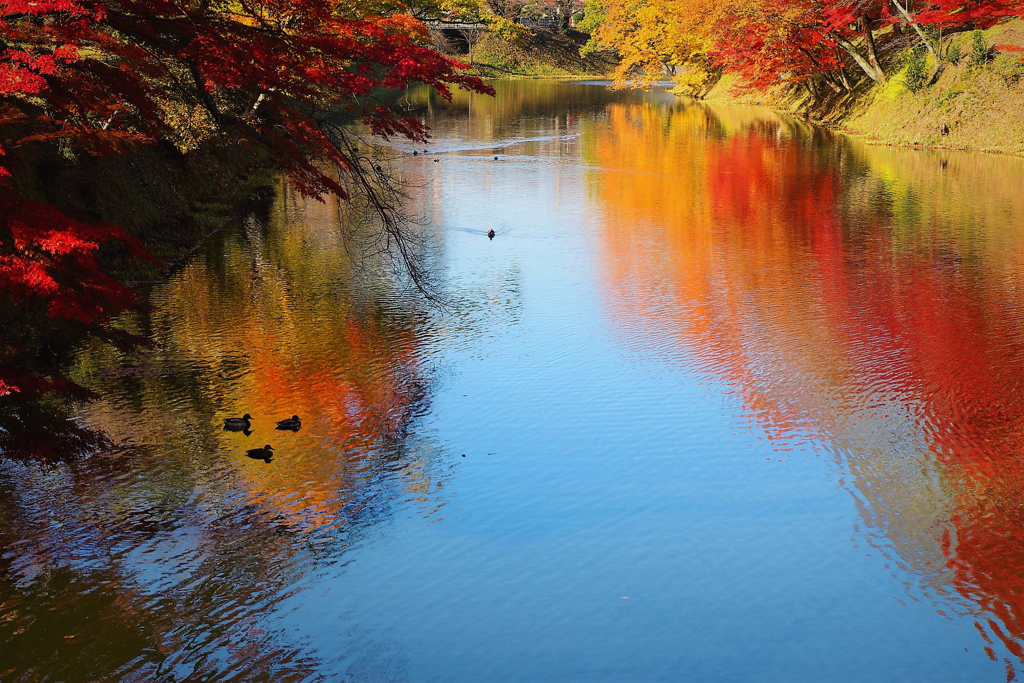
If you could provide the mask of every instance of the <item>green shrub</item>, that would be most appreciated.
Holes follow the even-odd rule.
[[[912,49],[904,54],[903,58],[904,68],[904,82],[908,90],[915,93],[927,84],[928,76],[927,62],[923,53],[916,49]]]
[[[947,60],[951,63],[955,65],[959,63],[962,57],[962,49],[960,44],[958,41],[954,41],[948,46],[946,54]]]
[[[1019,56],[1008,54],[999,54],[993,62],[993,71],[997,74],[1009,85],[1013,85],[1024,79],[1024,63],[1020,60]]]
[[[980,30],[974,30],[971,35],[971,61],[972,65],[982,65],[988,62],[990,58],[990,47],[985,39],[983,32]]]

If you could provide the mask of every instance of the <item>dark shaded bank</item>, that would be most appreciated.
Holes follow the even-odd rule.
[[[129,281],[137,281],[160,276],[163,270],[182,256],[213,227],[238,213],[238,209],[257,198],[274,171],[271,160],[255,151],[237,145],[212,142],[186,154],[167,143],[156,143],[137,153],[103,156],[66,156],[57,148],[41,145],[30,154],[22,155],[22,167],[14,169],[20,191],[27,196],[53,205],[81,220],[107,222],[121,226],[138,238],[162,264],[153,264],[123,259],[119,253],[106,253],[111,273]]]
[[[266,184],[273,172],[268,159],[235,144],[209,144],[185,155],[171,145],[155,144],[137,153],[103,156],[71,156],[55,146],[41,144],[19,155],[20,166],[14,168],[19,190],[28,197],[57,207],[77,220],[120,225],[141,242],[154,259],[136,258],[121,241],[105,243],[101,255],[102,270],[116,281],[125,283],[134,290],[137,303],[147,285],[163,280],[176,264],[212,233],[244,218],[272,197]],[[74,352],[88,340],[98,338],[128,350],[146,342],[108,323],[98,325],[88,321],[50,315],[44,302],[1,297],[0,312],[5,324],[0,329],[0,363],[21,377],[17,391],[0,396],[0,454],[9,457],[49,460],[62,458],[103,445],[103,437],[79,426],[72,417],[74,403],[91,398],[91,393],[68,378],[68,365]]]
[[[472,46],[472,55],[469,43],[464,40],[445,40],[439,47],[449,54],[472,64],[474,73],[486,78],[560,78],[609,77],[617,63],[610,52],[596,52],[581,56],[581,50],[591,36],[575,30],[562,31],[540,28],[534,28],[519,41],[510,41],[495,33],[482,34]]]

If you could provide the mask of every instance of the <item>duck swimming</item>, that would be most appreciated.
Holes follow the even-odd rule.
[[[279,421],[276,424],[276,429],[281,430],[285,430],[298,431],[301,426],[301,422],[299,416],[293,414],[292,418]]]
[[[493,240],[496,234],[494,230],[490,229],[487,234],[488,238],[491,240]]]
[[[274,455],[272,446],[269,443],[262,448],[250,449],[246,451],[247,457],[254,459],[262,460],[266,463],[269,463]]]
[[[252,416],[247,413],[242,418],[234,417],[223,419],[224,425],[223,429],[230,431],[245,431],[250,429]]]

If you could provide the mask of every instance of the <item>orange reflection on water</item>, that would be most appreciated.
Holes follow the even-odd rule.
[[[423,333],[417,317],[362,305],[342,234],[341,203],[304,202],[282,185],[282,197],[267,220],[252,222],[241,240],[228,240],[213,264],[197,259],[154,294],[151,318],[161,355],[176,366],[191,368],[189,377],[151,378],[144,369],[141,385],[132,385],[134,411],[127,416],[115,390],[105,392],[104,400],[90,407],[90,419],[118,439],[180,445],[183,450],[193,449],[197,434],[209,434],[205,448],[253,504],[274,512],[280,522],[308,530],[341,524],[363,512],[368,489],[380,480],[396,450],[404,450],[408,428],[427,398],[428,380],[421,368]],[[407,495],[419,496],[432,488],[427,468],[414,454],[395,467]],[[255,417],[252,436],[219,430],[224,417],[246,413]],[[245,450],[272,443],[276,455],[271,463],[246,458]],[[304,426],[296,433],[274,430],[275,421],[299,414]],[[386,277],[364,268],[363,275],[380,279],[363,286],[387,289]],[[179,416],[173,407],[184,400],[197,402]],[[145,435],[131,434],[126,427],[146,424]],[[195,422],[187,425],[168,419],[168,413]]]
[[[745,414],[783,451],[805,442],[838,454],[853,480],[851,486],[874,541],[915,578],[921,591],[973,616],[984,637],[1024,661],[1024,304],[1021,297],[1024,245],[1024,164],[1021,160],[870,148],[773,115],[742,108],[666,107],[610,105],[607,120],[587,131],[583,144],[593,171],[592,192],[602,208],[601,280],[610,317],[638,353],[655,356],[724,386],[741,401]]]
[[[788,329],[790,344],[801,338],[831,350],[834,340],[814,340],[829,332],[812,323],[814,303],[807,291],[813,280],[807,262],[811,224],[835,225],[831,197],[835,192],[835,177],[828,165],[816,169],[796,145],[780,149],[762,134],[731,135],[725,125],[700,106],[661,111],[639,106],[611,106],[607,128],[593,133],[593,154],[602,174],[595,187],[605,209],[606,227],[603,233],[602,279],[611,289],[610,303],[618,324],[639,332],[640,339],[654,333],[662,350],[672,353],[685,349],[686,359],[726,379],[740,392],[749,411],[777,437],[796,432],[801,415],[764,393],[758,377],[769,368],[761,362],[773,340],[761,338],[768,324]],[[776,360],[790,364],[789,375],[841,374],[843,365],[837,353],[818,359],[772,353]],[[771,136],[795,134],[776,121]],[[778,212],[779,206],[792,207],[793,224]],[[751,115],[751,123],[767,124]],[[674,343],[663,344],[667,334]],[[754,343],[761,351],[751,354]]]

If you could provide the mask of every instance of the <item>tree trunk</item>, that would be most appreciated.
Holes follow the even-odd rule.
[[[812,102],[815,106],[819,103],[819,99],[817,91],[814,85],[813,78],[804,81],[804,86],[808,91],[811,97]]]
[[[845,64],[842,58],[840,50],[836,47],[835,52],[836,60],[840,63],[840,68],[836,71],[838,71],[840,83],[847,92],[852,92],[852,84],[850,83]]]
[[[800,47],[800,51],[804,53],[815,68],[816,71],[820,73],[825,83],[837,93],[841,92],[842,89],[836,80],[835,76],[823,68],[819,60],[815,58],[813,54],[807,49]],[[813,74],[811,78],[813,86]]]
[[[898,0],[891,0],[894,5],[908,24],[912,25],[929,52],[933,59],[937,69],[939,69],[941,64],[940,60],[934,48],[918,24],[914,22],[907,9],[902,6]]]
[[[860,54],[855,45],[838,33],[833,33],[831,36],[843,50],[848,53],[869,78],[879,84],[885,84],[885,75],[880,69],[876,69],[871,63]]]
[[[863,36],[869,62],[882,77],[884,81],[884,72],[880,65],[877,55],[876,48],[870,24],[866,17],[862,17],[859,21],[862,35]]]
[[[556,0],[555,6],[559,32],[564,32],[569,29],[572,15],[573,3],[568,0]]]
[[[822,75],[826,84],[837,94],[843,92],[844,88],[843,84],[831,73],[825,71]],[[846,88],[844,89],[848,90],[850,89]]]
[[[942,72],[944,67],[938,53],[918,24],[913,22],[912,18],[907,9],[901,5],[898,0],[891,0],[904,19],[913,26],[932,57],[935,65],[935,68],[928,80],[929,86],[936,81]],[[940,44],[941,42],[941,29],[940,31]]]

